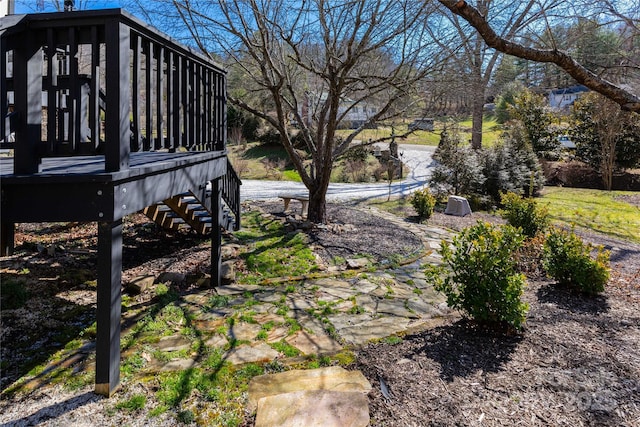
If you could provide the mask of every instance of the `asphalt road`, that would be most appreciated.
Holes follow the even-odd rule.
[[[431,157],[436,147],[430,146],[400,144],[399,149],[403,162],[410,170],[408,177],[402,181],[392,183],[390,189],[388,182],[368,183],[333,183],[328,186],[327,201],[364,200],[385,197],[391,192],[391,196],[401,196],[408,195],[425,185],[435,164]],[[279,194],[307,194],[307,190],[302,183],[286,181],[243,180],[241,188],[241,201],[277,198]]]

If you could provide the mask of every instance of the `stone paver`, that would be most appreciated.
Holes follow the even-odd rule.
[[[253,346],[247,345],[243,345],[232,349],[225,353],[224,358],[231,363],[235,365],[248,363],[267,362],[275,359],[280,356],[279,352],[275,350],[265,343],[260,343]]]
[[[242,323],[235,323],[229,330],[228,334],[230,338],[235,339],[241,341],[250,341],[254,339],[261,330],[260,324],[246,323],[240,322]]]
[[[356,392],[342,392],[322,390],[315,390],[311,391],[301,391],[270,396],[263,398],[258,402],[255,426],[260,427],[346,427],[364,427],[369,425],[370,420],[367,396],[362,393]]]
[[[361,345],[365,344],[371,340],[378,339],[393,335],[399,332],[404,332],[409,324],[411,319],[398,317],[386,317],[374,318],[362,319],[349,321],[346,317],[356,317],[342,314],[341,315],[330,317],[330,320],[335,326],[339,336],[343,338],[348,343],[356,345]]]
[[[326,334],[310,334],[305,331],[300,331],[293,335],[287,338],[286,342],[295,347],[305,355],[321,354],[334,353],[341,350],[342,346]]]
[[[156,345],[159,350],[164,351],[177,351],[187,349],[191,347],[191,341],[187,338],[183,336],[177,335],[162,337]]]
[[[404,317],[410,319],[414,319],[419,317],[416,313],[406,307],[406,300],[402,299],[393,299],[391,300],[384,300],[379,302],[377,306],[377,314],[387,314],[399,317]]]
[[[334,366],[330,367],[308,370],[293,370],[272,374],[257,376],[250,381],[248,394],[249,398],[249,409],[256,409],[259,400],[265,397],[294,392],[309,390],[330,390],[335,391],[368,393],[371,389],[371,385],[360,371],[348,371],[342,367]]]

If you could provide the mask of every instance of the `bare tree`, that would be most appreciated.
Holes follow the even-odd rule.
[[[490,23],[480,11],[463,0],[438,0],[442,4],[455,14],[461,17],[475,28],[488,46],[501,52],[532,61],[547,63],[553,63],[560,67],[578,82],[616,102],[624,110],[640,112],[640,98],[630,91],[605,79],[601,76],[591,71],[576,61],[572,56],[565,52],[557,49],[541,49],[528,47],[496,32]],[[625,15],[614,8],[614,2],[603,2],[604,5],[617,13],[617,18],[623,17],[629,24],[630,28],[637,30],[638,18]]]
[[[316,222],[326,222],[326,195],[334,162],[346,151],[362,129],[373,123],[398,117],[407,106],[417,82],[437,59],[437,55],[427,53],[424,46],[424,20],[429,16],[431,3],[412,0],[383,1],[361,0],[342,1],[314,0],[287,1],[277,0],[215,0],[207,2],[184,0],[172,2],[175,11],[197,44],[202,50],[223,59],[234,71],[243,73],[243,97],[229,94],[229,101],[263,119],[278,132],[282,143],[309,192],[309,220]],[[292,140],[291,120],[297,123],[305,149],[297,151]],[[359,115],[358,126],[345,136],[338,137],[336,131],[352,122],[353,115]],[[153,19],[154,7],[162,8],[162,4],[147,0],[139,3]]]
[[[442,37],[442,26],[435,28],[431,26],[429,30],[442,49],[449,51],[458,63],[462,74],[457,78],[466,79],[467,95],[471,97],[472,129],[472,136],[471,143],[473,148],[480,148],[482,144],[482,128],[487,88],[503,53],[485,44],[480,35],[464,19],[460,20],[460,15],[453,13],[445,13],[451,25],[443,27],[451,29],[449,37]],[[474,0],[475,8],[487,19],[491,19],[495,27],[495,31],[500,33],[501,37],[512,38],[524,29],[545,16],[545,12],[554,8],[559,2],[555,0],[538,1],[530,0],[523,2],[480,0]]]

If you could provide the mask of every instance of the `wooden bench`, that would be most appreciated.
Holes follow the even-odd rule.
[[[302,206],[301,215],[306,216],[307,214],[309,197],[305,195],[282,194],[277,197],[283,199],[284,203],[284,207],[283,212],[287,212],[291,200],[296,200],[301,202]]]

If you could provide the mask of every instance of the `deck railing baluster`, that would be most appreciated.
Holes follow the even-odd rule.
[[[182,67],[183,61],[182,57],[176,54],[174,67],[173,90],[174,91],[173,98],[173,107],[174,111],[172,116],[173,124],[173,133],[172,150],[175,150],[182,145],[182,132],[183,116],[181,111],[183,95],[182,88]]]
[[[146,140],[144,140],[143,151],[150,151],[153,144],[153,88],[154,90],[153,81],[153,43],[147,40],[143,43],[145,58],[145,130]]]
[[[56,55],[57,55],[57,44],[54,29],[50,27],[47,31],[47,46],[46,50],[47,64],[47,86],[42,88],[47,91],[47,123],[46,127],[47,131],[45,151],[49,156],[55,152],[57,115],[58,107],[57,99],[58,85],[58,71]]]
[[[164,145],[164,148],[171,151],[173,147],[173,128],[174,124],[172,117],[174,111],[173,100],[173,81],[174,75],[173,71],[174,63],[174,53],[168,50],[166,60],[166,137]]]
[[[7,48],[7,43],[4,38],[0,38],[0,75],[7,77],[0,79],[0,141],[7,146],[9,146],[9,131],[11,127],[9,123],[10,117],[9,104],[8,100],[9,96],[8,84],[8,69],[7,64],[10,53]]]
[[[80,129],[81,125],[80,114],[80,83],[78,77],[78,43],[75,28],[72,27],[68,29],[68,38],[69,48],[68,52],[69,70],[69,95],[67,108],[69,109],[69,118],[67,126],[68,143],[67,147],[63,144],[61,148],[61,154],[65,154],[78,153],[80,138]]]
[[[89,121],[91,148],[91,152],[95,154],[100,144],[100,76],[100,45],[98,37],[98,29],[96,25],[92,25],[91,30],[91,74],[89,95],[90,99],[89,104]]]
[[[140,120],[141,116],[140,99],[141,87],[140,78],[142,49],[140,36],[136,34],[132,34],[132,45],[133,55],[132,62],[132,95],[132,138],[131,147],[132,151],[140,151],[143,149],[141,139],[141,134],[140,130],[141,122]]]

